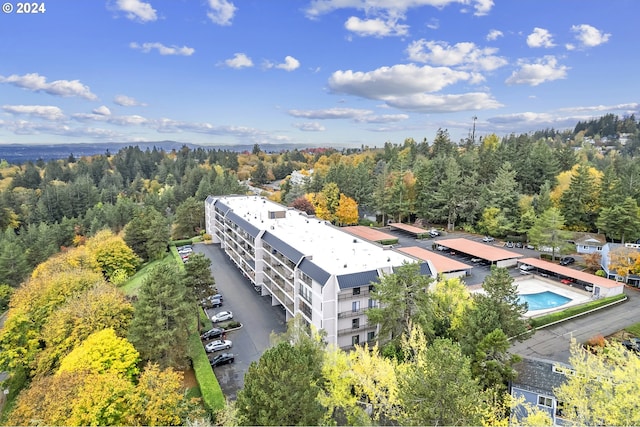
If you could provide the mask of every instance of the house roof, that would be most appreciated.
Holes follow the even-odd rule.
[[[429,250],[415,246],[398,248],[398,250],[412,256],[424,261],[431,261],[437,273],[444,273],[472,269],[473,267],[453,259],[448,258]]]
[[[517,363],[513,366],[518,374],[516,379],[512,381],[512,386],[541,394],[554,395],[553,390],[563,384],[566,380],[566,375],[560,372],[554,372],[554,366],[559,366],[570,369],[569,365],[564,364],[548,360],[527,357],[523,357],[521,361]]]
[[[373,228],[364,226],[349,226],[347,227],[343,227],[342,230],[361,238],[374,242],[380,242],[386,240],[395,240],[398,238],[390,234],[385,233]]]
[[[571,268],[555,264],[551,262],[535,258],[523,258],[519,263],[531,265],[537,268],[552,272],[564,276],[574,278],[583,282],[604,288],[616,288],[624,285],[615,281]]]
[[[491,244],[482,243],[462,238],[457,238],[453,239],[447,239],[434,241],[437,244],[449,248],[453,250],[468,254],[491,262],[522,257],[521,254],[496,247]]]
[[[574,232],[572,240],[576,245],[589,246],[590,244],[596,246],[601,246],[606,243],[606,239],[605,235],[601,234],[590,233],[582,232]]]

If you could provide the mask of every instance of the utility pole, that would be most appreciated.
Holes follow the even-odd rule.
[[[475,128],[476,124],[477,116],[474,115],[472,118],[473,119],[472,136],[471,135],[472,142],[475,146]]]

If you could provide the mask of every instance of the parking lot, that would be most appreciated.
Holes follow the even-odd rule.
[[[271,306],[271,297],[262,297],[256,292],[251,284],[238,270],[221,249],[219,245],[196,244],[193,252],[205,254],[212,262],[211,270],[216,282],[217,290],[225,297],[222,307],[206,310],[209,317],[220,311],[233,311],[233,319],[243,324],[240,329],[228,332],[226,340],[232,340],[233,346],[228,352],[234,353],[235,359],[234,363],[216,367],[214,371],[225,396],[230,399],[235,399],[237,392],[243,387],[245,374],[251,362],[257,361],[270,345],[269,337],[272,332],[280,333],[286,331],[285,312],[278,306]],[[223,352],[216,352],[209,355],[210,359]]]
[[[525,257],[533,257],[538,258],[540,254],[538,251],[525,248],[507,247],[503,247],[504,243],[497,240],[490,242],[482,242],[483,236],[478,236],[463,232],[444,232],[435,238],[417,239],[409,234],[397,231],[393,231],[385,230],[385,233],[392,234],[399,239],[398,245],[394,245],[394,247],[404,247],[417,246],[429,250],[433,250],[434,243],[439,240],[448,239],[462,238],[475,241],[487,245],[493,245],[500,247],[509,251],[521,254]],[[438,254],[467,264],[473,266],[469,275],[463,278],[464,282],[468,285],[474,287],[482,284],[486,276],[490,273],[491,265],[475,259],[471,256],[459,253],[452,254],[453,251],[437,251]],[[509,268],[510,274],[516,278],[519,274],[518,268]]]

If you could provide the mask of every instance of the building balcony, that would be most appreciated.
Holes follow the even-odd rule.
[[[338,314],[338,318],[340,319],[344,318],[348,318],[362,315],[366,313],[366,311],[370,308],[366,307],[354,311],[354,310],[339,312]]]
[[[377,326],[378,325],[372,324],[374,325],[366,324],[362,324],[355,327],[353,326],[348,328],[340,329],[338,331],[338,335],[354,334],[359,333],[365,331],[375,330]]]
[[[368,288],[364,288],[366,289],[361,289],[359,293],[354,295],[352,289],[346,290],[348,291],[343,291],[338,294],[338,300],[355,299],[364,297],[368,297],[371,293]]]

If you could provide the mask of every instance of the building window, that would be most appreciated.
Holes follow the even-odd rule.
[[[373,331],[367,333],[367,341],[370,342],[374,340],[375,338],[375,332]]]
[[[369,285],[369,292],[373,292],[375,290],[375,286],[373,285]]]
[[[356,335],[352,336],[352,345],[354,346],[359,344],[359,335]]]
[[[352,312],[358,312],[360,309],[360,301],[353,301],[352,304]]]
[[[357,288],[353,288],[353,295],[360,295],[360,289],[358,286]]]
[[[356,319],[352,319],[352,329],[359,329],[360,325],[359,318],[354,318]]]
[[[550,408],[554,407],[553,406],[553,399],[549,397],[540,395],[538,397],[538,405]]]
[[[376,306],[376,300],[373,299],[369,299],[368,302],[368,308],[375,308]]]

